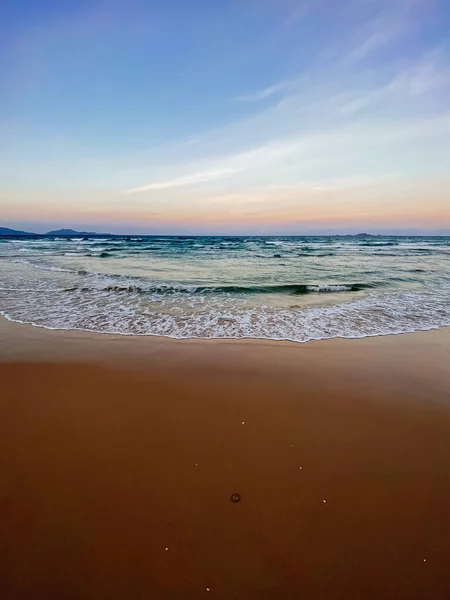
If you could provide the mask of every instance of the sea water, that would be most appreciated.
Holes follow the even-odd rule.
[[[55,329],[75,329],[106,333],[137,335],[159,335],[177,338],[259,338],[299,341],[339,337],[351,338],[426,330],[450,325],[450,237],[351,236],[297,237],[127,237],[42,238],[0,238],[0,312],[10,320]]]

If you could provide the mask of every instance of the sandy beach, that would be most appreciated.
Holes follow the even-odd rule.
[[[22,1],[1,3],[0,118],[0,354],[0,600],[450,600],[450,0],[240,0]]]
[[[301,344],[250,340],[178,341],[164,338],[119,336],[45,330],[0,319],[0,597],[4,600],[28,598],[65,599],[209,599],[445,599],[450,597],[450,330],[446,330],[354,340],[334,340]],[[231,502],[231,494],[239,494],[240,502]]]

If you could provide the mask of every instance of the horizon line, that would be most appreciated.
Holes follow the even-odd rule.
[[[343,232],[301,233],[265,233],[261,234],[251,233],[246,234],[244,233],[235,234],[231,233],[170,233],[120,233],[98,232],[86,232],[73,230],[73,233],[59,233],[51,231],[42,233],[24,231],[15,233],[0,233],[0,238],[29,237],[65,237],[69,238],[75,235],[83,235],[83,237],[125,237],[129,238],[150,237],[175,237],[179,238],[200,237],[227,237],[234,238],[257,237],[354,237],[361,237],[365,236],[370,237],[388,237],[392,236],[399,237],[450,237],[450,232],[446,233],[437,231],[425,233],[419,233],[415,232],[407,233],[383,232],[367,232],[363,231],[355,233]]]

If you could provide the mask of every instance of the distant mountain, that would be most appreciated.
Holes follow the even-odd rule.
[[[76,231],[72,229],[62,229],[58,230],[50,231],[44,235],[59,236],[93,236],[108,235],[112,235],[110,234],[101,234],[96,232],[92,232]]]
[[[336,234],[337,237],[350,238],[366,238],[379,237],[379,234],[361,233],[354,234],[352,233],[350,234]]]
[[[30,236],[34,236],[35,234],[33,233],[21,231],[3,227],[0,227],[0,236],[25,236],[23,235]]]

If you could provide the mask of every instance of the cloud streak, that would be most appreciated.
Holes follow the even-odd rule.
[[[165,181],[153,183],[129,189],[124,192],[126,194],[133,194],[143,192],[163,190],[173,188],[191,186],[195,184],[199,184],[214,181],[222,178],[233,173],[233,169],[221,169],[221,170],[193,173],[193,174]]]
[[[386,35],[380,32],[375,32],[366,39],[350,51],[344,61],[345,65],[349,66],[353,65],[357,62],[363,60],[368,56],[384,45],[387,41]]]
[[[289,86],[289,82],[280,82],[264,89],[240,96],[235,97],[233,100],[236,102],[248,102],[246,103],[258,102],[279,94],[286,90]]]

